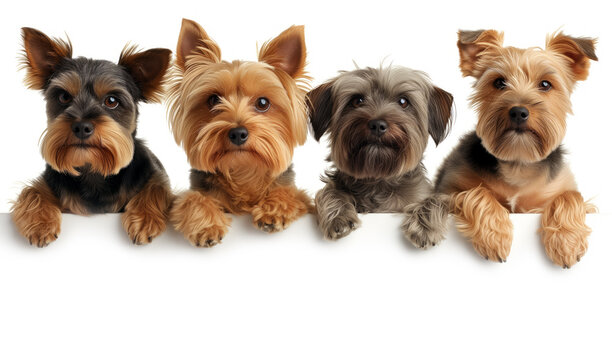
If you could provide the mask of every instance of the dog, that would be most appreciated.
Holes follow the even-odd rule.
[[[259,52],[258,61],[222,61],[220,49],[199,24],[191,20],[183,19],[178,42],[176,64],[169,96],[169,120],[176,142],[183,147],[192,168],[190,178],[190,190],[180,195],[174,204],[170,214],[170,221],[194,246],[209,247],[219,243],[228,230],[231,220],[226,214],[251,214],[256,227],[267,232],[275,232],[285,229],[292,221],[313,210],[312,200],[304,191],[296,188],[291,163],[294,147],[305,142],[307,134],[307,115],[305,101],[306,88],[309,77],[305,74],[306,50],[303,26],[292,26],[264,45]]]
[[[171,59],[171,51],[166,49],[153,49],[140,52],[134,46],[123,48],[118,64],[103,60],[94,60],[81,57],[72,59],[72,46],[70,42],[51,38],[33,28],[23,28],[23,66],[27,71],[25,82],[29,88],[42,91],[46,101],[47,127],[42,137],[41,152],[47,166],[41,176],[24,188],[13,205],[11,212],[18,231],[34,245],[43,248],[59,237],[62,212],[78,214],[109,213],[122,212],[122,225],[135,244],[146,244],[165,230],[169,207],[173,199],[168,178],[161,163],[136,135],[139,101],[151,102],[160,100],[164,78]]]
[[[417,247],[426,248],[437,245],[445,236],[448,213],[448,199],[443,195],[432,194],[433,187],[427,177],[422,158],[430,135],[437,145],[446,137],[451,128],[453,111],[453,95],[433,85],[425,73],[400,66],[365,68],[344,72],[314,89],[308,95],[313,135],[318,142],[324,134],[329,133],[330,154],[328,160],[334,165],[321,177],[326,186],[315,195],[315,205],[318,224],[325,238],[332,240],[344,237],[360,225],[358,213],[379,212],[403,212],[405,216],[402,226],[403,235]]]
[[[535,48],[521,49],[503,46],[503,33],[492,30],[458,31],[458,43],[461,73],[476,79],[470,100],[478,115],[476,130],[464,136],[442,165],[435,181],[435,191],[452,195],[451,209],[455,216],[459,230],[470,239],[476,251],[487,260],[505,262],[510,252],[512,241],[512,224],[509,218],[509,212],[523,213],[530,212],[542,213],[540,233],[547,255],[555,264],[568,268],[580,260],[587,250],[590,229],[585,223],[585,213],[595,210],[579,193],[573,176],[564,158],[564,150],[561,144],[566,131],[566,115],[571,112],[570,96],[576,83],[587,78],[591,60],[597,60],[595,53],[595,40],[588,38],[574,38],[559,32],[547,37],[545,49]]]

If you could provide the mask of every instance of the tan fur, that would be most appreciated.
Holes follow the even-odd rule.
[[[175,196],[170,192],[167,178],[161,176],[157,173],[149,181],[141,191],[129,200],[121,217],[123,226],[133,243],[140,245],[150,243],[152,239],[165,231],[169,210]]]
[[[31,185],[24,188],[17,199],[12,206],[11,213],[14,222],[20,234],[29,240],[30,244],[40,247],[44,247],[56,240],[61,230],[61,213],[58,200],[41,177],[33,181]]]

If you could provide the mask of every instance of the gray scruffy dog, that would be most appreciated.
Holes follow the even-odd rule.
[[[330,155],[328,159],[334,165],[321,177],[326,186],[316,194],[315,200],[319,227],[327,239],[338,239],[347,235],[359,226],[360,222],[357,213],[379,212],[402,212],[406,215],[402,225],[403,235],[417,247],[426,248],[437,245],[443,238],[446,232],[448,213],[448,198],[444,195],[433,194],[431,184],[427,177],[422,161],[429,134],[437,144],[445,138],[451,126],[453,96],[447,92],[433,85],[425,73],[397,66],[382,68],[367,68],[344,72],[313,90],[307,95],[314,137],[318,141],[325,133],[329,133]]]

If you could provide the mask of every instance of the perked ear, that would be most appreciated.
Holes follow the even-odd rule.
[[[443,90],[434,86],[430,95],[428,107],[428,130],[437,147],[437,145],[447,137],[452,125],[452,115],[453,95]]]
[[[22,29],[23,47],[24,45],[22,62],[27,71],[25,82],[27,86],[32,89],[39,90],[43,89],[46,85],[50,77],[63,58],[71,58],[72,54],[72,47],[69,40],[65,41],[60,39],[51,39],[43,33],[33,28],[24,27]]]
[[[591,38],[577,38],[571,37],[560,32],[548,37],[547,38],[546,50],[552,51],[564,55],[569,61],[569,65],[574,75],[575,81],[584,80],[588,77],[590,64],[590,60],[598,60],[595,51],[596,40]]]
[[[292,26],[284,31],[277,37],[265,43],[262,47],[259,53],[259,61],[266,63],[284,71],[295,79],[301,78],[304,74],[304,70],[306,63],[306,50],[304,34],[304,26]]]
[[[141,52],[137,52],[136,46],[126,46],[121,53],[118,64],[124,67],[133,78],[141,91],[142,95],[142,100],[156,102],[160,101],[163,90],[164,77],[170,63],[171,57],[171,51],[167,49],[159,48],[149,50]]]
[[[315,140],[320,141],[319,140],[327,130],[330,124],[333,109],[332,92],[331,93],[332,86],[332,82],[327,82],[310,91],[307,95],[306,100],[309,112],[310,120],[313,130]]]
[[[183,18],[177,46],[176,59],[176,63],[181,69],[185,70],[187,57],[191,55],[198,54],[212,62],[217,63],[221,61],[221,52],[219,47],[207,34],[204,30],[197,22]]]
[[[486,30],[466,31],[460,30],[458,33],[458,40],[457,45],[459,49],[460,59],[460,66],[463,76],[476,76],[475,70],[478,63],[487,49],[494,48],[498,48],[503,46],[503,33],[500,33],[494,30]]]

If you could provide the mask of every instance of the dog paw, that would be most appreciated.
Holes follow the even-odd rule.
[[[26,187],[22,192],[11,210],[13,220],[18,230],[25,238],[29,240],[30,244],[39,247],[45,247],[57,239],[61,229],[61,210],[50,200],[50,196],[45,191],[34,187]],[[38,184],[39,187],[43,185]]]
[[[440,195],[427,198],[420,202],[411,205],[404,209],[404,213],[405,217],[402,223],[401,227],[404,237],[413,244],[416,248],[426,249],[438,245],[444,238],[447,228],[449,210],[448,203],[448,197]]]
[[[585,254],[588,247],[588,242],[587,240],[588,232],[584,231],[575,231],[564,229],[559,230],[542,230],[542,238],[547,256],[556,264],[565,268],[570,268],[580,261]]]
[[[152,239],[165,231],[166,225],[166,217],[161,214],[151,214],[146,212],[134,211],[127,211],[122,214],[122,224],[132,242],[137,245],[142,245],[151,243]]]
[[[193,245],[199,247],[211,247],[220,243],[227,232],[231,220],[221,209],[216,199],[204,195],[196,191],[187,191],[176,199],[174,204],[170,212],[170,220],[177,231],[181,232],[188,241]]]
[[[319,225],[326,239],[331,240],[337,240],[346,236],[354,230],[359,227],[361,223],[356,213],[352,213],[350,214],[346,214],[343,216],[338,216],[332,219],[325,219],[324,221],[320,221]]]
[[[256,206],[252,209],[253,223],[260,230],[270,233],[281,231],[285,229],[294,221],[311,210],[312,206],[311,201],[304,192],[292,187],[280,187],[272,189],[266,197]]]
[[[513,237],[511,232],[507,233],[493,230],[483,230],[480,234],[472,239],[472,244],[474,248],[481,256],[487,260],[503,263],[505,262],[510,253]]]

